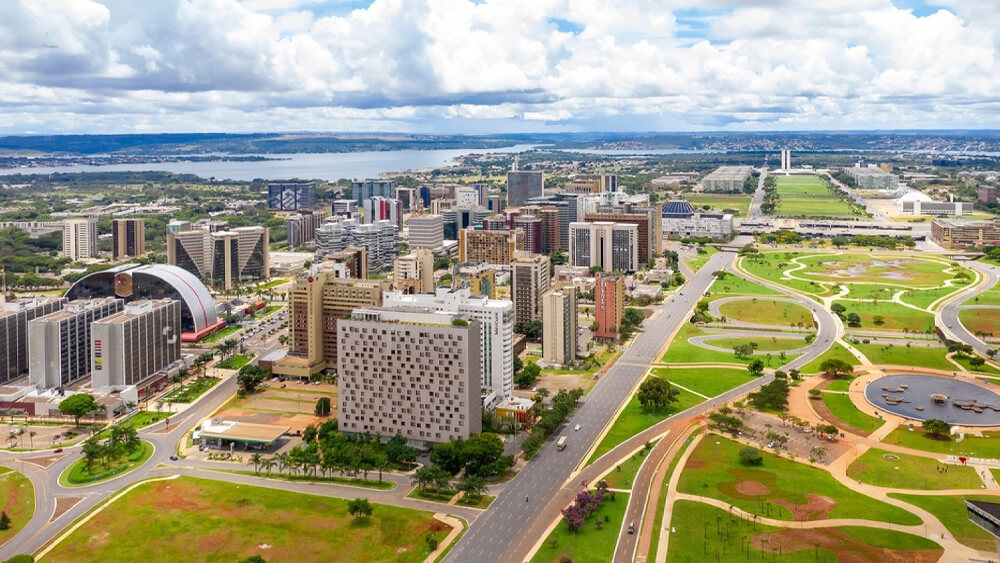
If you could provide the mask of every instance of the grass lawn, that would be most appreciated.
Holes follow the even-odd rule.
[[[29,479],[23,474],[4,467],[0,467],[0,507],[11,519],[10,529],[0,531],[0,545],[5,543],[16,535],[32,518],[34,511],[34,494],[33,487]]]
[[[991,336],[999,332],[998,327],[1000,327],[1000,309],[976,308],[978,309],[961,309],[959,312],[959,320],[968,330],[974,334],[985,334]]]
[[[832,191],[819,176],[776,176],[778,201],[775,215],[781,217],[848,217],[857,215],[841,195]]]
[[[716,561],[714,553],[718,552],[722,561],[746,561],[745,554],[741,556],[744,540],[750,538],[752,553],[751,561],[767,561],[774,559],[763,540],[775,539],[772,543],[787,546],[778,560],[790,563],[832,563],[841,560],[876,561],[885,556],[882,548],[907,551],[926,550],[941,550],[936,543],[918,536],[889,530],[861,527],[817,528],[805,533],[799,530],[778,528],[731,517],[728,512],[709,505],[693,501],[679,500],[673,506],[670,526],[677,531],[670,536],[666,561],[670,563],[686,563],[696,561]],[[896,550],[897,560],[907,560],[905,555]],[[790,542],[799,548],[791,552],[787,547]],[[926,561],[937,559],[929,556]]]
[[[820,356],[801,368],[801,373],[816,373],[820,372],[819,366],[825,361],[832,359],[838,359],[846,362],[854,366],[859,363],[858,359],[852,354],[842,345],[835,341],[832,346]]]
[[[725,368],[654,368],[653,373],[657,376],[666,378],[671,382],[709,397],[713,397],[753,380],[746,370]]]
[[[845,317],[851,313],[857,313],[861,319],[860,327],[849,327],[872,331],[908,331],[914,333],[934,333],[934,314],[916,310],[893,302],[881,301],[875,303],[840,300],[834,300],[833,304],[840,304],[846,307]],[[876,323],[876,317],[881,317],[881,323]]]
[[[1000,287],[994,287],[966,302],[965,305],[1000,305]]]
[[[918,428],[912,431],[900,426],[883,439],[883,443],[897,445],[917,450],[943,454],[963,455],[971,457],[992,458],[1000,458],[1000,432],[983,432],[983,437],[967,435],[960,443],[953,440],[942,440],[929,437]]]
[[[964,501],[965,499],[992,502],[1000,502],[1000,496],[979,495],[969,496],[932,496],[889,493],[890,497],[907,502],[928,511],[937,517],[942,524],[948,529],[957,541],[972,548],[985,551],[996,551],[996,545],[993,536],[969,520]]]
[[[643,448],[624,461],[619,463],[611,472],[607,474],[604,478],[610,488],[631,490],[636,475],[643,462],[647,459],[650,449]]]
[[[235,325],[229,325],[211,334],[200,342],[202,344],[208,344],[218,342],[239,331],[243,328],[242,327],[234,324]]]
[[[714,254],[718,253],[718,250],[714,246],[703,245],[700,249],[704,251],[696,254],[684,261],[691,270],[696,272],[704,266]]]
[[[953,278],[954,274],[943,272],[951,267],[951,263],[909,255],[884,255],[863,253],[836,254],[806,256],[797,261],[807,267],[794,273],[798,277],[840,283],[849,282],[853,284],[882,284],[901,288],[937,288],[943,285],[944,281]]]
[[[546,539],[531,561],[536,563],[561,562],[565,556],[575,563],[605,563],[612,560],[630,495],[618,492],[614,501],[605,500],[579,531],[571,533],[564,522],[560,522]],[[595,527],[594,520],[599,518],[606,523],[599,530]]]
[[[433,519],[430,512],[374,504],[372,517],[354,518],[348,514],[348,501],[330,497],[301,494],[277,489],[225,483],[211,480],[183,477],[177,479],[145,483],[97,514],[47,555],[46,561],[100,562],[111,561],[206,561],[231,563],[257,554],[269,561],[325,562],[334,561],[375,561],[420,562],[431,552],[423,538],[430,532],[441,541],[451,528]]]
[[[708,434],[696,447],[683,470],[678,487],[679,492],[715,498],[737,506],[748,512],[783,520],[793,520],[793,514],[786,504],[797,508],[796,519],[815,520],[829,518],[859,518],[907,525],[921,523],[918,517],[903,510],[858,493],[839,483],[828,472],[763,451],[763,465],[756,467],[743,466],[739,460],[738,451],[743,445],[718,435]],[[741,492],[741,483],[756,482],[755,487],[768,490],[754,495]]]
[[[634,394],[596,449],[588,462],[591,463],[624,441],[669,417],[699,404],[703,399],[691,393],[681,390],[677,402],[660,412],[656,413],[646,412],[641,406]]]
[[[778,326],[810,327],[814,325],[811,311],[800,305],[782,301],[756,299],[736,301],[722,304],[719,308],[721,314],[728,319],[751,323]]]
[[[419,487],[415,487],[411,492],[406,495],[407,498],[417,499],[445,503],[449,502],[458,492],[452,489],[442,490],[427,489]]]
[[[267,316],[283,308],[283,305],[271,305],[266,307],[256,314],[256,318],[262,318]]]
[[[1000,375],[1000,370],[985,363],[982,366],[974,367],[970,364],[971,357],[963,354],[957,354],[951,358],[959,364],[963,366],[966,370],[996,375]]]
[[[178,403],[191,403],[221,380],[218,378],[205,376],[201,376],[197,378],[186,382],[182,386],[166,395],[163,400]]]
[[[950,466],[946,474],[936,470],[942,464],[934,459],[871,448],[863,454],[848,467],[847,474],[850,478],[879,487],[925,490],[973,489],[982,487],[982,481],[972,467]],[[896,456],[896,460],[886,459],[885,455]]]
[[[129,425],[136,429],[140,429],[170,417],[170,413],[159,413],[152,411],[140,411],[118,424],[121,425]],[[96,437],[102,440],[110,437],[110,426],[101,431]]]
[[[464,496],[457,501],[457,505],[471,507],[473,508],[486,509],[492,504],[496,497],[488,494],[482,494],[474,501],[469,498],[471,497]]]
[[[762,296],[779,295],[777,292],[756,282],[748,280],[727,272],[726,276],[715,281],[710,289],[710,293],[707,297],[710,301],[726,297],[749,295],[750,296]]]
[[[238,370],[250,362],[253,358],[253,356],[249,354],[237,354],[217,363],[214,367],[219,369]]]
[[[815,281],[796,279],[782,279],[782,272],[797,266],[791,262],[792,259],[799,258],[804,255],[794,252],[778,251],[776,252],[763,252],[753,256],[740,259],[739,265],[748,272],[756,276],[802,293],[818,295],[828,295],[830,290]],[[798,270],[795,275],[800,275],[803,270]]]
[[[923,289],[908,291],[899,297],[903,302],[924,308],[928,307],[940,298],[962,290],[967,286],[969,282],[964,282],[952,287],[934,289]]]
[[[696,208],[701,208],[705,205],[709,205],[714,212],[721,212],[725,209],[733,209],[737,210],[740,216],[746,216],[753,196],[749,194],[743,195],[735,194],[731,195],[725,194],[715,194],[703,193],[699,194],[691,193],[684,195],[684,198]]]
[[[294,482],[318,482],[385,490],[396,489],[397,482],[389,480],[377,481],[377,471],[371,473],[375,478],[365,479],[361,477],[321,476],[281,473],[274,472],[269,474],[262,468],[257,472],[250,470],[214,469],[214,471]]]
[[[852,344],[874,364],[900,365],[931,368],[949,371],[953,371],[956,367],[946,359],[947,348],[941,347],[930,347],[917,345],[909,347],[898,345],[884,345],[876,343],[866,344]]]
[[[803,337],[792,336],[785,338],[762,336],[760,337],[730,337],[706,340],[705,343],[724,348],[731,349],[739,345],[747,344],[753,342],[757,344],[756,351],[775,352],[794,350],[808,346]]]
[[[739,359],[730,351],[724,352],[707,349],[693,344],[688,341],[691,337],[713,334],[704,331],[698,327],[686,322],[678,332],[662,359],[663,362],[672,363],[687,363],[710,362],[749,364],[752,359],[761,359],[767,367],[776,368],[792,360],[795,355],[786,355],[785,360],[781,360],[779,354],[772,354],[770,358],[765,355]]]
[[[696,429],[685,441],[670,461],[663,481],[654,516],[654,524],[650,544],[650,550],[647,561],[656,561],[660,533],[663,526],[664,509],[670,481],[682,456],[694,439],[701,431]]]
[[[85,461],[82,457],[66,469],[59,477],[60,485],[69,487],[89,485],[116,477],[135,469],[147,461],[153,453],[154,447],[149,442],[141,441],[142,447],[123,461],[114,465],[108,469],[99,461],[95,463],[91,471],[87,470]]]
[[[832,391],[848,391],[855,378],[851,377],[849,378],[845,377],[841,377],[833,380],[829,382],[825,389]]]
[[[833,415],[845,423],[870,433],[882,426],[885,421],[876,417],[865,413],[859,410],[853,403],[848,395],[837,393],[828,393],[824,392],[821,396],[824,404]]]

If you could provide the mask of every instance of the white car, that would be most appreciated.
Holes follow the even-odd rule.
[[[581,427],[578,423],[574,428],[574,431],[579,431]]]

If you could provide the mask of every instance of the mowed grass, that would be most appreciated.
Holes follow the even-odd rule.
[[[603,478],[607,483],[609,488],[630,490],[631,489],[639,469],[649,456],[650,448],[642,448],[625,460],[618,463],[612,471]],[[652,463],[657,463],[654,459]],[[652,442],[654,446],[656,441]]]
[[[740,277],[727,272],[723,278],[716,279],[710,288],[707,297],[709,301],[727,297],[738,296],[762,296],[779,295],[779,293],[757,282]]]
[[[0,467],[0,510],[5,511],[11,521],[9,529],[0,531],[0,545],[15,537],[33,516],[35,504],[33,487],[29,479],[21,473],[12,470],[6,467]]]
[[[348,513],[346,500],[181,476],[177,479],[144,483],[95,515],[50,552],[45,561],[88,562],[131,561],[198,561],[231,563],[257,554],[269,561],[325,562],[334,561],[375,561],[420,562],[431,552],[423,538],[430,532],[441,541],[451,529],[432,518],[432,513],[376,504],[370,518],[353,518]]]
[[[847,327],[851,329],[857,329],[869,331],[884,331],[922,333],[933,333],[935,329],[933,314],[888,301],[881,301],[873,303],[870,301],[864,302],[841,300],[834,300],[833,304],[840,304],[846,307],[845,317],[852,313],[858,314],[861,320],[860,327]]]
[[[830,359],[838,359],[853,365],[860,364],[859,360],[842,345],[835,341],[832,346],[828,349],[820,356],[804,366],[799,370],[803,373],[811,374],[812,373],[817,373],[821,371],[819,366],[824,362]]]
[[[959,312],[959,319],[963,326],[974,334],[984,334],[990,336],[995,334],[1000,334],[1000,309],[978,308],[973,309],[961,309]]]
[[[876,417],[865,413],[859,410],[853,403],[849,395],[840,393],[823,392],[821,396],[824,404],[831,414],[845,423],[859,429],[870,433],[881,427],[884,421]],[[829,421],[832,423],[837,424],[833,421]]]
[[[751,299],[728,302],[719,306],[720,313],[728,319],[750,323],[777,326],[812,327],[814,323],[811,311],[800,305],[793,303],[767,299],[753,298]]]
[[[569,531],[565,522],[561,521],[549,535],[531,560],[534,563],[561,563],[567,560],[577,563],[605,563],[613,560],[618,537],[628,504],[629,494],[617,492],[615,500],[605,500],[580,530],[574,533]],[[606,523],[599,529],[595,526],[594,521],[599,518]]]
[[[782,277],[782,273],[787,270],[798,266],[790,261],[803,255],[799,253],[780,251],[778,252],[763,252],[756,255],[741,258],[739,264],[746,271],[760,278],[773,282],[802,293],[817,295],[830,295],[830,289],[822,285],[817,281],[797,279],[786,279]],[[798,270],[794,275],[800,275],[803,270]]]
[[[900,296],[900,300],[906,303],[923,308],[927,308],[935,302],[942,298],[967,288],[969,282],[968,281],[957,283],[954,286],[934,289],[923,289],[907,291]]]
[[[686,391],[680,390],[677,401],[669,407],[658,412],[649,412],[644,410],[634,394],[624,408],[596,449],[587,464],[589,464],[631,437],[647,429],[673,415],[688,409],[700,403],[705,399]]]
[[[709,194],[705,193],[699,194],[692,193],[690,194],[685,194],[684,198],[695,207],[702,211],[704,205],[710,205],[712,211],[721,213],[724,209],[732,209],[737,210],[740,216],[746,216],[752,199],[752,194],[731,195],[721,194]]]
[[[794,350],[808,346],[804,339],[795,337],[787,338],[768,337],[763,335],[760,337],[728,337],[706,340],[704,344],[709,344],[727,349],[731,349],[736,346],[752,343],[757,344],[757,352],[776,352]]]
[[[59,481],[62,486],[71,487],[87,486],[96,483],[114,478],[138,468],[152,456],[154,449],[153,444],[141,440],[141,447],[129,456],[120,460],[108,468],[99,460],[93,463],[89,471],[82,457],[66,469],[59,477]]]
[[[746,370],[726,368],[655,368],[653,371],[654,375],[667,379],[675,384],[709,397],[714,397],[748,382],[753,379]]]
[[[943,271],[950,268],[951,264],[909,255],[885,255],[862,253],[848,253],[805,256],[797,261],[807,267],[793,273],[796,277],[841,283],[848,282],[852,284],[882,284],[900,289],[911,288],[936,288],[942,286],[946,280],[951,279],[954,275]]]
[[[996,544],[993,536],[969,520],[964,500],[977,500],[996,503],[1000,502],[1000,496],[979,495],[963,496],[912,495],[899,493],[889,493],[890,497],[912,504],[931,513],[945,526],[958,542],[975,549],[992,552],[996,550]]]
[[[954,438],[949,440],[932,438],[927,435],[918,428],[913,431],[900,427],[891,432],[881,441],[886,444],[896,445],[917,450],[941,454],[962,455],[970,457],[991,458],[1000,459],[1000,432],[982,432],[982,437],[966,434],[965,438],[959,443]]]
[[[700,252],[691,256],[691,258],[685,260],[685,262],[692,271],[697,272],[706,264],[713,255],[718,253],[718,250],[712,246],[705,245],[699,248],[704,252]]]
[[[776,368],[792,360],[796,355],[786,355],[785,360],[781,360],[778,354],[772,354],[770,358],[765,355],[754,356],[750,358],[736,358],[731,351],[727,352],[712,350],[695,345],[688,340],[693,337],[707,335],[712,333],[706,332],[691,323],[685,323],[674,338],[669,348],[662,358],[663,362],[672,363],[721,363],[748,364],[754,359],[761,359],[766,366]]]
[[[793,520],[793,514],[787,505],[799,506],[797,519],[816,520],[828,518],[858,518],[906,525],[919,524],[921,519],[906,511],[860,494],[841,484],[825,471],[789,460],[764,451],[762,465],[755,467],[743,466],[738,455],[741,444],[718,435],[708,434],[696,447],[683,470],[678,486],[680,492],[714,498],[739,507],[748,512],[782,520]],[[753,482],[766,488],[768,492],[761,494],[745,494],[740,491],[740,482]],[[813,505],[812,500],[822,501]]]
[[[949,466],[947,472],[939,471],[940,462],[932,458],[904,454],[872,448],[865,452],[848,467],[847,476],[864,483],[880,487],[921,490],[976,489],[982,487],[983,483],[973,468],[960,466]],[[886,459],[893,456],[899,459]]]
[[[890,530],[852,526],[833,528],[817,528],[804,532],[799,530],[769,526],[732,517],[727,511],[695,501],[679,500],[673,504],[669,529],[677,529],[670,537],[666,559],[667,563],[688,563],[698,561],[716,561],[715,553],[719,553],[721,561],[767,561],[774,560],[791,563],[834,563],[843,559],[839,555],[852,557],[846,560],[873,561],[885,556],[883,548],[906,552],[930,550],[940,551],[940,547],[930,540],[914,535]],[[764,539],[771,544],[784,546],[781,557],[776,559]],[[932,555],[918,559],[914,553],[914,560],[931,561],[938,559]],[[747,558],[744,543],[749,539],[751,557]],[[905,560],[906,554],[896,551],[896,558],[902,556]],[[791,541],[782,536],[790,536]]]
[[[908,347],[904,345],[884,345],[876,343],[866,344],[852,344],[874,364],[900,365],[930,368],[949,371],[954,371],[956,367],[946,359],[947,348],[941,347],[931,347],[916,345]]]
[[[217,363],[214,367],[219,369],[238,370],[250,362],[253,358],[253,356],[249,354],[237,354]]]
[[[848,217],[856,215],[849,204],[838,194],[831,191],[819,176],[776,176],[776,187],[778,198],[778,203],[775,215],[782,217]]]

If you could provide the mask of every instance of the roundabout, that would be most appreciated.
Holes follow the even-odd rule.
[[[872,406],[898,416],[918,420],[938,419],[953,424],[968,426],[1000,426],[1000,395],[983,387],[963,380],[941,376],[925,375],[888,375],[874,380],[865,387],[865,398]]]

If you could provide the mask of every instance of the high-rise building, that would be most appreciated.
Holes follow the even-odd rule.
[[[166,233],[173,233],[175,234],[179,232],[189,231],[192,230],[192,225],[190,221],[171,219],[166,226]]]
[[[997,203],[998,194],[1000,194],[1000,188],[994,186],[984,185],[979,185],[977,191],[977,197],[979,202],[986,203]]]
[[[844,168],[844,172],[854,179],[857,188],[863,190],[877,190],[894,191],[899,188],[899,178],[893,174],[872,165],[863,167],[859,166]]]
[[[338,359],[338,418],[340,431],[388,436],[399,434],[410,440],[429,442],[444,442],[454,439],[466,439],[481,431],[482,408],[480,403],[481,329],[479,321],[448,313],[399,313],[376,309],[357,309],[351,318],[338,323],[338,337],[341,353]]]
[[[395,225],[401,230],[403,217],[402,206],[398,199],[379,196],[375,196],[364,201],[363,208],[363,221],[367,224],[385,220],[389,221]]]
[[[408,222],[408,230],[409,244],[410,248],[425,248],[433,250],[441,247],[444,242],[444,225],[442,216],[438,215],[422,215],[420,216],[411,216]]]
[[[571,177],[564,186],[564,190],[570,193],[585,194],[589,194],[618,191],[617,175],[613,174],[578,174]]]
[[[265,280],[269,278],[269,230],[265,227],[240,227],[231,230],[211,232],[207,230],[195,230],[167,234],[167,258],[168,264],[176,265],[219,287],[230,289],[240,282]]]
[[[542,313],[543,331],[542,354],[543,361],[548,364],[565,366],[575,361],[577,349],[577,329],[578,319],[576,293],[576,288],[572,286],[568,286],[558,289],[551,289],[542,295]]]
[[[498,300],[472,295],[469,289],[457,289],[439,288],[435,294],[405,295],[399,291],[386,291],[383,297],[383,310],[404,311],[430,311],[456,314],[479,321],[481,329],[481,380],[483,403],[487,409],[491,409],[513,394],[513,303],[508,300]]]
[[[359,207],[359,203],[351,199],[335,199],[332,204],[331,210],[334,217],[351,218],[355,217],[358,213]]]
[[[163,383],[167,377],[165,370],[181,358],[181,302],[170,299],[132,301],[122,311],[95,321],[91,327],[91,349],[92,387],[96,389],[116,389],[131,386],[138,386],[140,399],[151,385]]]
[[[129,257],[136,257],[145,255],[145,222],[143,218],[132,218],[130,219],[116,219],[112,221],[112,247],[113,259],[117,260]]]
[[[468,289],[472,295],[487,297],[491,299],[497,299],[496,282],[496,269],[490,265],[484,264],[463,264],[458,267],[458,270],[452,278],[452,287],[456,289]]]
[[[471,186],[460,186],[455,188],[455,194],[454,198],[457,206],[464,207],[479,206],[483,204],[480,200],[480,190]]]
[[[389,269],[399,253],[399,230],[396,225],[389,221],[383,220],[368,224],[360,224],[357,219],[327,220],[316,232],[316,260],[321,260],[327,255],[342,251],[349,247],[361,247],[366,249],[369,272],[381,272]]]
[[[504,204],[505,200],[504,200],[503,196],[497,195],[490,195],[487,199],[487,206],[490,211],[494,213],[503,213],[505,205]]]
[[[660,209],[651,207],[647,208],[630,208],[604,213],[588,213],[585,217],[585,222],[604,222],[624,224],[633,224],[637,226],[638,262],[640,266],[652,264],[654,256],[662,251],[662,241],[660,213]]]
[[[63,227],[62,234],[62,256],[67,257],[74,261],[95,256],[98,249],[98,226],[96,217],[66,219],[62,223]]]
[[[791,165],[791,151],[788,149],[781,149],[781,170],[790,170],[792,166]]]
[[[515,324],[521,324],[541,320],[541,295],[550,289],[551,263],[549,257],[544,255],[529,255],[525,253],[516,255],[510,262],[511,270],[511,290],[515,313]]]
[[[488,231],[505,231],[510,230],[506,216],[500,215],[493,215],[483,219],[483,230]]]
[[[513,229],[523,231],[523,246],[525,251],[535,254],[539,254],[544,252],[542,224],[542,220],[536,217],[528,216],[518,216],[513,219]]]
[[[382,293],[390,288],[385,281],[338,278],[332,273],[315,268],[312,272],[298,276],[289,292],[289,352],[287,356],[275,362],[271,369],[275,374],[305,378],[312,374],[337,367],[337,324],[356,308],[382,306]]]
[[[586,267],[599,266],[603,272],[634,272],[638,267],[638,227],[634,224],[600,222],[592,223],[571,223],[570,228],[570,243],[569,256],[571,265]]]
[[[289,216],[286,220],[287,243],[290,248],[295,248],[314,241],[315,239],[315,232],[327,217],[326,211],[304,211]]]
[[[512,207],[518,207],[524,205],[528,199],[535,197],[539,197],[543,195],[544,176],[542,172],[524,171],[509,171],[507,179],[507,206]]]
[[[393,199],[397,198],[394,180],[378,180],[370,179],[362,181],[356,181],[352,182],[351,193],[351,197],[359,206],[363,204],[364,200],[377,196]]]
[[[1,295],[2,308],[0,312],[0,384],[13,380],[27,373],[29,368],[28,351],[28,326],[30,321],[60,310],[68,300],[64,298],[48,296],[25,298],[15,301],[5,301]]]
[[[459,233],[459,262],[485,263],[497,266],[505,267],[509,265],[518,245],[519,236],[516,231],[477,231],[470,229],[461,229]]]
[[[396,259],[393,266],[394,278],[394,283],[397,288],[406,288],[409,293],[433,293],[435,288],[434,273],[434,256],[430,250],[423,248],[415,248],[409,254]]]
[[[396,190],[396,196],[402,206],[403,211],[411,213],[419,211],[422,207],[422,203],[417,194],[417,190],[414,188],[397,187]]]
[[[595,281],[594,297],[595,303],[594,313],[598,328],[593,336],[600,338],[616,339],[624,314],[625,303],[624,296],[624,277],[617,275],[605,274],[599,276]]]
[[[316,184],[312,181],[301,181],[291,180],[287,181],[272,182],[268,184],[268,208],[280,210],[304,210],[313,208],[317,205]]]
[[[491,215],[490,211],[484,207],[478,206],[470,207],[460,207],[456,206],[441,212],[444,223],[444,238],[448,240],[456,240],[458,237],[458,232],[463,229],[480,228],[483,224],[484,220]]]
[[[91,374],[91,329],[92,323],[123,310],[123,301],[114,297],[105,297],[96,299],[68,301],[61,310],[36,318],[28,322],[29,380],[32,385],[45,389],[64,386]]]

